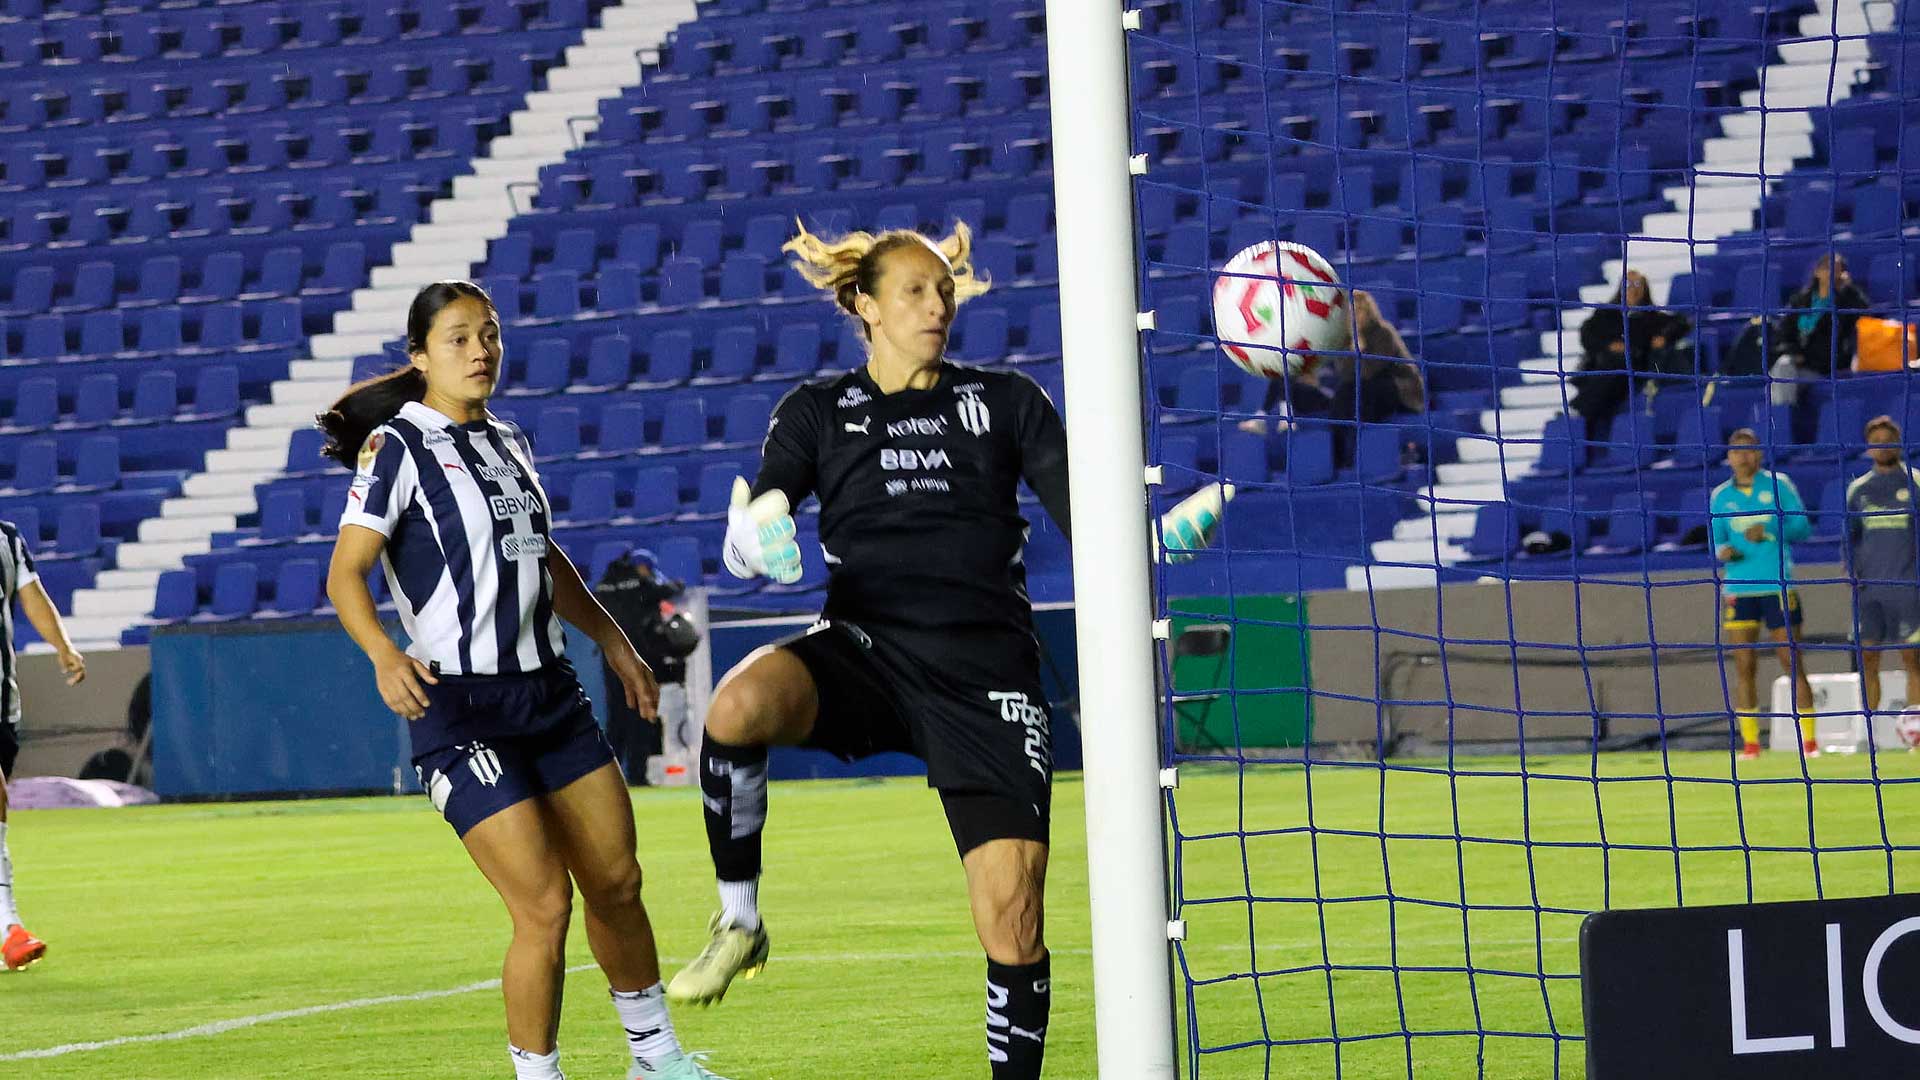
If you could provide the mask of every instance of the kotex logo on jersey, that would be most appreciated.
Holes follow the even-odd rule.
[[[947,421],[945,417],[914,417],[888,423],[885,428],[886,435],[890,437],[917,436],[943,436],[947,434]]]
[[[547,538],[540,534],[531,534],[515,533],[502,538],[500,542],[501,557],[509,560],[544,559],[548,552]]]
[[[520,479],[522,475],[519,469],[512,463],[498,465],[482,464],[478,466],[476,471],[481,478],[496,482]]]
[[[538,513],[541,508],[538,496],[531,492],[496,494],[489,496],[488,502],[494,517],[502,520],[519,515],[532,515]]]
[[[922,450],[885,448],[881,450],[880,459],[881,469],[889,471],[927,471],[950,468],[951,462],[948,452],[943,449]]]

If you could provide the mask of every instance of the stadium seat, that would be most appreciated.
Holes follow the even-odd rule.
[[[53,551],[57,556],[76,557],[90,557],[99,552],[102,543],[100,506],[90,501],[67,501],[62,504],[58,517]]]
[[[249,617],[258,609],[259,569],[253,562],[231,561],[220,564],[215,571],[211,602],[208,609],[200,618],[226,620]]]
[[[622,455],[638,451],[645,447],[645,426],[646,414],[642,402],[629,400],[609,405],[601,412],[600,435],[596,451],[599,456]]]
[[[634,479],[632,491],[632,505],[626,519],[635,523],[648,524],[669,520],[679,512],[678,471],[671,466],[655,466],[639,470]]]

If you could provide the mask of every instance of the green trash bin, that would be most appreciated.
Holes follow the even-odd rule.
[[[1235,754],[1243,750],[1299,748],[1311,738],[1310,653],[1305,597],[1287,594],[1228,597],[1188,597],[1171,601],[1170,640],[1176,749],[1187,754]]]

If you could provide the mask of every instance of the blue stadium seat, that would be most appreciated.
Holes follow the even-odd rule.
[[[647,365],[635,384],[636,388],[654,389],[685,384],[693,375],[693,342],[691,332],[683,330],[667,330],[655,333],[646,351]]]
[[[723,418],[723,426],[718,448],[742,448],[757,447],[766,437],[774,402],[766,395],[757,393],[737,395],[728,401]]]
[[[667,577],[690,584],[705,582],[705,574],[698,539],[692,536],[672,536],[657,546],[657,567]]]
[[[135,352],[148,356],[172,355],[179,352],[184,344],[183,319],[181,309],[175,306],[140,308],[135,339]]]
[[[601,524],[614,517],[616,480],[612,472],[596,470],[578,474],[574,477],[569,495],[568,509],[563,517],[563,524],[572,525]]]
[[[196,580],[194,571],[187,569],[176,569],[162,572],[155,587],[155,602],[151,614],[154,619],[164,621],[176,621],[186,619],[192,615],[197,607]]]
[[[259,584],[259,567],[252,562],[230,561],[220,564],[215,571],[211,602],[208,609],[200,618],[223,620],[250,617],[257,611]]]
[[[594,392],[625,387],[631,375],[632,358],[631,343],[625,335],[609,334],[594,338],[589,348],[588,363],[584,379],[568,388],[572,392]]]
[[[632,507],[627,517],[637,523],[656,523],[669,520],[679,512],[678,471],[671,465],[662,465],[639,470],[635,476],[632,492]]]
[[[94,502],[70,500],[63,502],[58,516],[53,550],[57,556],[90,557],[99,552],[102,542],[100,506]]]
[[[645,446],[645,424],[646,414],[642,401],[630,400],[608,405],[601,413],[597,454],[603,456],[621,455],[638,451]]]
[[[580,313],[580,298],[579,275],[575,271],[550,268],[537,280],[532,320],[536,322],[557,322],[577,318]]]
[[[281,543],[296,540],[307,533],[306,498],[302,490],[285,488],[268,492],[261,501],[258,540],[264,543]]]
[[[733,483],[739,471],[733,463],[717,462],[704,465],[700,471],[695,501],[691,509],[685,510],[678,515],[678,520],[714,520],[725,517],[728,511]]]
[[[86,262],[77,268],[71,291],[64,301],[54,304],[49,310],[59,313],[92,311],[112,306],[114,302],[116,269],[111,262]]]
[[[662,419],[656,450],[686,450],[705,443],[707,439],[707,417],[705,399],[697,397],[684,397],[673,400],[664,406],[661,413]]]
[[[240,408],[239,371],[237,367],[225,364],[212,364],[200,369],[196,377],[194,396],[190,411],[181,415],[178,419],[187,420],[211,419],[236,415]]]
[[[18,384],[12,413],[5,428],[11,432],[29,432],[44,429],[52,425],[59,417],[58,382],[53,376],[28,376]]]
[[[595,309],[602,314],[616,314],[636,310],[644,305],[641,272],[635,267],[616,263],[608,263],[601,266],[595,281]]]
[[[578,408],[567,405],[550,404],[541,409],[534,444],[536,460],[544,462],[577,456],[581,449],[581,412]]]
[[[57,462],[57,445],[53,439],[33,439],[22,444],[15,459],[13,476],[1,493],[12,495],[27,495],[43,493],[52,489],[58,481]]]
[[[1312,486],[1332,482],[1336,473],[1332,429],[1324,423],[1296,422],[1290,429],[1273,437],[1280,445],[1284,461],[1283,470],[1274,478],[1283,479],[1292,486]]]
[[[121,479],[121,442],[115,435],[96,435],[87,437],[81,441],[76,457],[75,471],[71,483],[61,486],[61,491],[76,492],[90,492],[107,491],[119,486]]]
[[[110,422],[118,416],[120,387],[118,375],[113,373],[101,373],[85,376],[80,382],[75,401],[75,407],[68,424],[75,426],[96,426]]]
[[[535,395],[555,393],[568,384],[570,363],[569,346],[565,339],[550,338],[537,340],[527,351],[526,368],[517,386],[508,388],[509,395]]]
[[[1475,513],[1474,529],[1463,546],[1471,558],[1478,560],[1501,560],[1515,551],[1518,541],[1518,523],[1513,509],[1508,503],[1481,506]]]
[[[734,325],[721,328],[713,337],[708,365],[691,381],[696,386],[728,384],[745,380],[753,374],[757,356],[756,332],[754,327]]]

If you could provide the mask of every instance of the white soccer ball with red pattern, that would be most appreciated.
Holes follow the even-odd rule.
[[[1895,730],[1902,744],[1911,749],[1920,749],[1920,706],[1908,706],[1895,718]]]
[[[1213,296],[1215,331],[1222,347],[1235,364],[1249,373],[1270,378],[1311,375],[1320,363],[1321,352],[1350,350],[1349,302],[1330,264],[1313,249],[1290,242],[1263,241],[1236,253],[1215,277]]]

